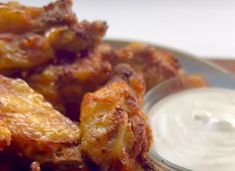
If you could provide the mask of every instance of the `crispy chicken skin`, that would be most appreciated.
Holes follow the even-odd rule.
[[[144,76],[144,79],[146,83],[147,90],[151,88],[159,83],[172,77],[174,77],[182,73],[181,67],[173,54],[167,51],[154,48],[152,46],[141,43],[132,43],[125,47],[118,49],[116,49],[116,52],[112,55],[108,56],[110,62],[114,65],[115,65],[121,62],[128,63],[134,69],[139,72],[142,72]]]
[[[60,0],[43,7],[44,8],[29,7],[24,6],[16,2],[11,2],[6,4],[0,3],[0,56],[1,54],[0,63],[0,73],[6,75],[11,75],[12,72],[20,71],[24,70],[25,71],[48,64],[63,64],[72,62],[78,58],[87,56],[102,39],[106,31],[107,27],[106,22],[97,21],[93,22],[83,21],[77,21],[76,17],[72,12],[71,8],[72,2],[69,0]]]
[[[32,162],[34,163],[31,163],[30,167],[30,171],[41,171],[40,164],[41,163],[36,162]]]
[[[81,57],[87,56],[88,52],[93,50],[96,45],[100,42],[104,35],[107,29],[107,26],[105,22],[97,21],[93,22],[81,21],[83,22],[79,22],[77,26],[72,28],[67,26],[54,27],[47,32],[47,37],[50,44],[58,57],[60,57],[62,52],[62,54],[66,52],[70,54],[73,53],[75,57],[76,56]]]
[[[109,62],[102,59],[104,51],[99,50],[89,54],[89,56],[85,58],[78,59],[74,62],[70,64],[62,65],[51,65],[45,68],[44,70],[27,75],[24,78],[29,84],[31,87],[43,95],[48,101],[52,103],[55,108],[59,110],[73,120],[77,121],[79,120],[80,104],[83,96],[86,92],[93,91],[100,87],[110,78],[111,74],[111,66]]]
[[[81,107],[80,126],[82,138],[81,145],[81,151],[96,164],[98,165],[100,170],[133,170],[135,161],[137,156],[144,155],[149,149],[152,140],[149,126],[146,119],[146,115],[141,111],[139,102],[144,92],[144,83],[140,76],[135,74],[128,65],[119,65],[113,78],[107,85],[93,93],[88,93],[84,96]]]
[[[80,140],[80,132],[78,126],[61,114],[53,109],[51,105],[44,101],[43,97],[30,88],[25,82],[19,79],[15,80],[0,76],[0,110],[1,122],[4,129],[1,129],[2,132],[5,131],[5,136],[1,135],[1,149],[3,150],[6,145],[8,145],[19,153],[30,159],[38,161],[42,163],[47,162],[77,161],[81,163],[81,158],[78,145]],[[2,143],[3,139],[7,143]]]
[[[0,72],[4,73],[11,72],[22,69],[26,69],[41,65],[53,59],[54,57],[54,53],[48,41],[42,36],[33,33],[29,33],[24,35],[2,34],[0,36],[0,56],[1,54],[0,63]]]
[[[107,26],[103,23],[98,21],[93,23],[83,22],[79,25],[79,28],[73,29],[66,27],[67,26],[61,27],[53,28],[47,32],[43,35],[38,34],[34,33],[29,33],[21,35],[7,34],[0,34],[0,53],[1,57],[0,62],[0,72],[5,73],[14,72],[14,71],[31,69],[40,66],[49,62],[52,63],[65,63],[72,62],[78,58],[82,57],[88,54],[100,40],[104,34]]]
[[[71,7],[72,5],[72,1],[70,0],[60,0],[55,2],[41,8],[33,7],[28,7],[24,6],[19,3],[15,2],[11,2],[4,4],[5,3],[0,3],[0,33],[11,33],[20,34],[25,33],[31,31],[42,32],[54,26],[63,25],[76,25],[77,23],[76,18],[72,11]]]
[[[10,145],[11,139],[11,133],[9,129],[7,127],[6,123],[4,123],[1,119],[0,121],[0,149],[1,151],[6,147]]]

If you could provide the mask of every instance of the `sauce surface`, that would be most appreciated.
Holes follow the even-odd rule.
[[[219,88],[199,88],[197,89],[188,90],[168,96],[155,104],[149,111],[151,127],[153,131],[154,143],[153,149],[161,156],[167,160],[182,167],[193,170],[208,171],[235,171],[235,92],[234,90]]]

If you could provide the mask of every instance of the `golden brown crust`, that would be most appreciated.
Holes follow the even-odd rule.
[[[86,57],[95,47],[100,42],[106,31],[107,27],[106,23],[100,21],[90,22],[84,21],[78,22],[71,8],[72,3],[71,0],[60,0],[41,8],[24,6],[16,2],[6,3],[8,4],[0,3],[0,53],[1,57],[0,62],[0,72],[5,75],[9,75],[17,71],[27,70],[41,67],[49,63],[62,64],[74,62],[75,59],[82,57]]]
[[[123,81],[121,77],[121,79],[116,78],[105,86],[94,93],[87,93],[83,99],[81,108],[80,125],[82,138],[81,145],[81,150],[86,155],[101,168],[108,168],[116,170],[131,170],[133,169],[136,157],[147,152],[150,146],[152,140],[145,114],[141,112],[137,93],[142,93],[135,90],[128,85],[127,80]],[[126,79],[132,79],[131,77]]]
[[[64,65],[51,65],[47,67],[43,70],[32,74],[25,77],[30,86],[40,93],[60,111],[68,116],[72,119],[77,121],[79,120],[80,106],[81,101],[83,96],[86,92],[93,91],[100,87],[110,78],[111,72],[111,65],[107,62],[102,60],[103,53],[99,51],[97,52],[91,53],[87,58],[78,59],[74,62],[70,64]]]
[[[80,155],[78,151],[76,146],[80,140],[80,132],[77,126],[67,118],[58,112],[54,110],[50,104],[44,101],[43,97],[30,88],[24,81],[20,80],[16,80],[10,79],[0,76],[0,112],[1,120],[10,131],[11,135],[11,146],[15,148],[19,152],[31,159],[36,160],[42,162],[49,160],[60,161],[58,160],[79,159]],[[62,155],[58,155],[58,150],[60,151]]]
[[[185,75],[178,78],[180,79],[182,83],[182,87],[189,88],[205,87],[209,85],[208,84],[206,80],[202,75],[198,74],[194,74],[190,75]]]
[[[72,10],[72,0],[59,0],[54,2],[53,2],[43,7],[43,9],[41,13],[36,17],[34,16],[35,25],[36,31],[42,31],[47,30],[52,27],[54,26],[63,25],[67,25],[72,26],[77,24],[77,19],[75,15]],[[32,15],[32,11],[31,13],[31,17]]]
[[[41,163],[34,161],[36,162],[31,163],[30,167],[30,171],[41,171],[40,164]]]
[[[59,25],[76,25],[77,23],[76,18],[72,11],[71,7],[72,5],[72,1],[70,0],[59,0],[46,6],[42,8],[32,7],[28,7],[24,6],[19,3],[15,2],[5,3],[7,4],[1,3],[0,4],[0,33],[13,33],[20,34],[25,33],[31,31],[43,32],[51,27]]]
[[[0,33],[8,32],[13,33],[21,33],[33,29],[33,23],[31,19],[29,13],[28,15],[27,11],[18,8],[18,4],[14,3],[15,4],[11,3],[5,4],[1,3],[0,6]]]
[[[92,22],[82,21],[77,24],[77,26],[72,28],[67,26],[54,27],[49,30],[46,34],[46,37],[55,52],[57,56],[57,60],[61,61],[59,60],[60,56],[67,52],[67,55],[73,53],[74,57],[83,57],[87,56],[89,52],[93,50],[96,45],[100,42],[106,31],[107,27],[106,23],[104,22],[98,21]],[[68,59],[68,61],[74,62],[73,61]],[[65,57],[69,58],[69,55]],[[59,63],[56,60],[55,63]]]
[[[117,52],[112,55],[108,56],[108,58],[111,62],[114,66],[115,65],[121,62],[126,63],[128,63],[134,69],[139,72],[143,73],[146,84],[146,86],[147,90],[151,88],[159,83],[163,81],[181,74],[181,69],[179,64],[174,55],[170,52],[152,47],[152,46],[141,43],[133,43],[127,46],[116,50],[116,51]]]
[[[0,62],[0,72],[9,71],[13,72],[11,71],[22,69],[28,69],[36,66],[41,65],[53,59],[54,58],[54,54],[51,47],[50,46],[43,36],[31,33],[29,33],[24,35],[2,34],[0,36],[0,53],[1,57]]]
[[[5,148],[10,145],[11,141],[11,133],[9,129],[7,127],[5,123],[1,120],[0,121],[0,151],[1,151]]]

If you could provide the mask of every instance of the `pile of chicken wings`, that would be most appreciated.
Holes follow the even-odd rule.
[[[104,42],[103,38],[108,27],[106,23],[101,21],[88,22],[79,20],[72,11],[72,0],[59,0],[44,7],[33,7],[25,6],[16,2],[0,3],[0,170],[9,171],[45,171],[88,171],[92,170],[109,171],[131,171],[156,170],[147,156],[152,141],[151,130],[148,123],[146,114],[141,111],[145,91],[165,80],[177,76],[183,72],[173,54],[141,43],[133,43],[125,47],[115,48]]]

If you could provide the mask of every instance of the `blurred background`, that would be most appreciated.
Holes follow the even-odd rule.
[[[154,43],[185,51],[199,56],[203,58],[222,58],[235,59],[235,0],[115,0],[74,0],[74,9],[76,12],[79,19],[96,20],[98,19],[107,21],[109,27],[106,38],[109,39],[119,39],[144,41],[150,43]],[[23,3],[33,5],[41,5],[46,4],[51,0],[18,0]],[[5,2],[5,0],[1,0],[1,2]]]

